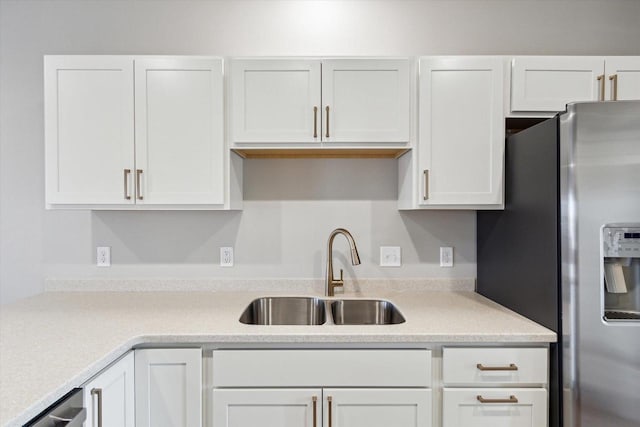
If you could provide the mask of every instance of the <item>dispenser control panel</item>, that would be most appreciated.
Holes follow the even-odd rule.
[[[640,224],[632,226],[606,226],[603,230],[604,257],[615,257],[640,258]]]

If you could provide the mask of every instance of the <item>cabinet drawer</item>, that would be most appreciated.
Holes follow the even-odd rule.
[[[443,348],[443,384],[448,385],[486,385],[505,386],[518,384],[521,385],[545,385],[548,380],[548,357],[546,348]]]
[[[213,387],[312,387],[316,386],[335,387],[431,387],[431,351],[422,349],[409,349],[405,350],[219,350],[213,352]]]
[[[516,427],[546,427],[548,418],[547,413],[547,393],[546,389],[496,388],[488,388],[451,389],[443,388],[443,427],[473,426],[479,427],[511,426]]]

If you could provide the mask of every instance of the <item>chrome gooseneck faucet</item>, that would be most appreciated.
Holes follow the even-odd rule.
[[[345,236],[349,244],[351,253],[351,259],[352,265],[360,265],[360,260],[354,239],[348,230],[341,228],[337,228],[331,232],[328,240],[327,253],[326,284],[326,296],[334,296],[335,293],[334,288],[344,286],[343,277],[343,270],[340,268],[340,279],[336,280],[333,275],[333,260],[332,247],[335,236],[341,234]]]

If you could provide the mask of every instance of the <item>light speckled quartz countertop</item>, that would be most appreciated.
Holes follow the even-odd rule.
[[[239,344],[289,343],[293,344],[352,343],[372,344],[399,343],[542,343],[555,342],[556,336],[553,332],[470,291],[394,291],[377,291],[367,296],[388,299],[399,307],[406,319],[405,324],[382,326],[252,326],[239,323],[238,318],[250,301],[267,292],[48,292],[0,308],[0,426],[20,426],[51,404],[72,388],[81,385],[132,347],[147,344]]]

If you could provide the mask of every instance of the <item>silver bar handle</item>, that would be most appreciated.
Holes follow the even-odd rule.
[[[516,396],[512,395],[508,398],[500,399],[487,399],[480,395],[475,396],[480,403],[518,403],[518,400]]]
[[[315,106],[313,108],[314,115],[313,122],[313,138],[317,138],[317,116],[318,108],[319,107]]]
[[[325,107],[326,117],[326,135],[324,135],[328,138],[330,137],[330,133],[329,131],[330,127],[329,116],[330,109],[329,106],[327,106]]]
[[[143,196],[141,190],[141,175],[143,174],[143,170],[141,169],[137,169],[136,172],[136,189],[137,199],[139,200],[143,200]]]
[[[598,76],[597,75],[597,80],[599,83],[599,91],[600,89],[599,101],[604,101],[605,99],[605,75],[603,74]]]
[[[317,396],[313,396],[312,399],[313,411],[312,409],[313,423],[313,427],[317,427]]]
[[[483,371],[517,371],[518,369],[517,365],[512,363],[508,365],[504,366],[484,366],[483,364],[479,363],[476,366],[478,370]]]
[[[102,389],[100,388],[95,388],[90,391],[92,396],[95,395],[97,396],[97,420],[98,422],[97,427],[102,427],[103,421],[103,415],[102,417],[103,408]]]
[[[129,193],[129,178],[131,171],[131,169],[124,169],[124,196],[126,200],[130,200],[131,199],[131,195]]]
[[[609,80],[612,81],[612,93],[611,100],[613,101],[617,101],[618,95],[618,75],[616,74],[612,74],[614,75],[609,76]]]
[[[423,171],[424,179],[423,198],[425,201],[429,199],[429,171],[430,170],[426,169]]]

